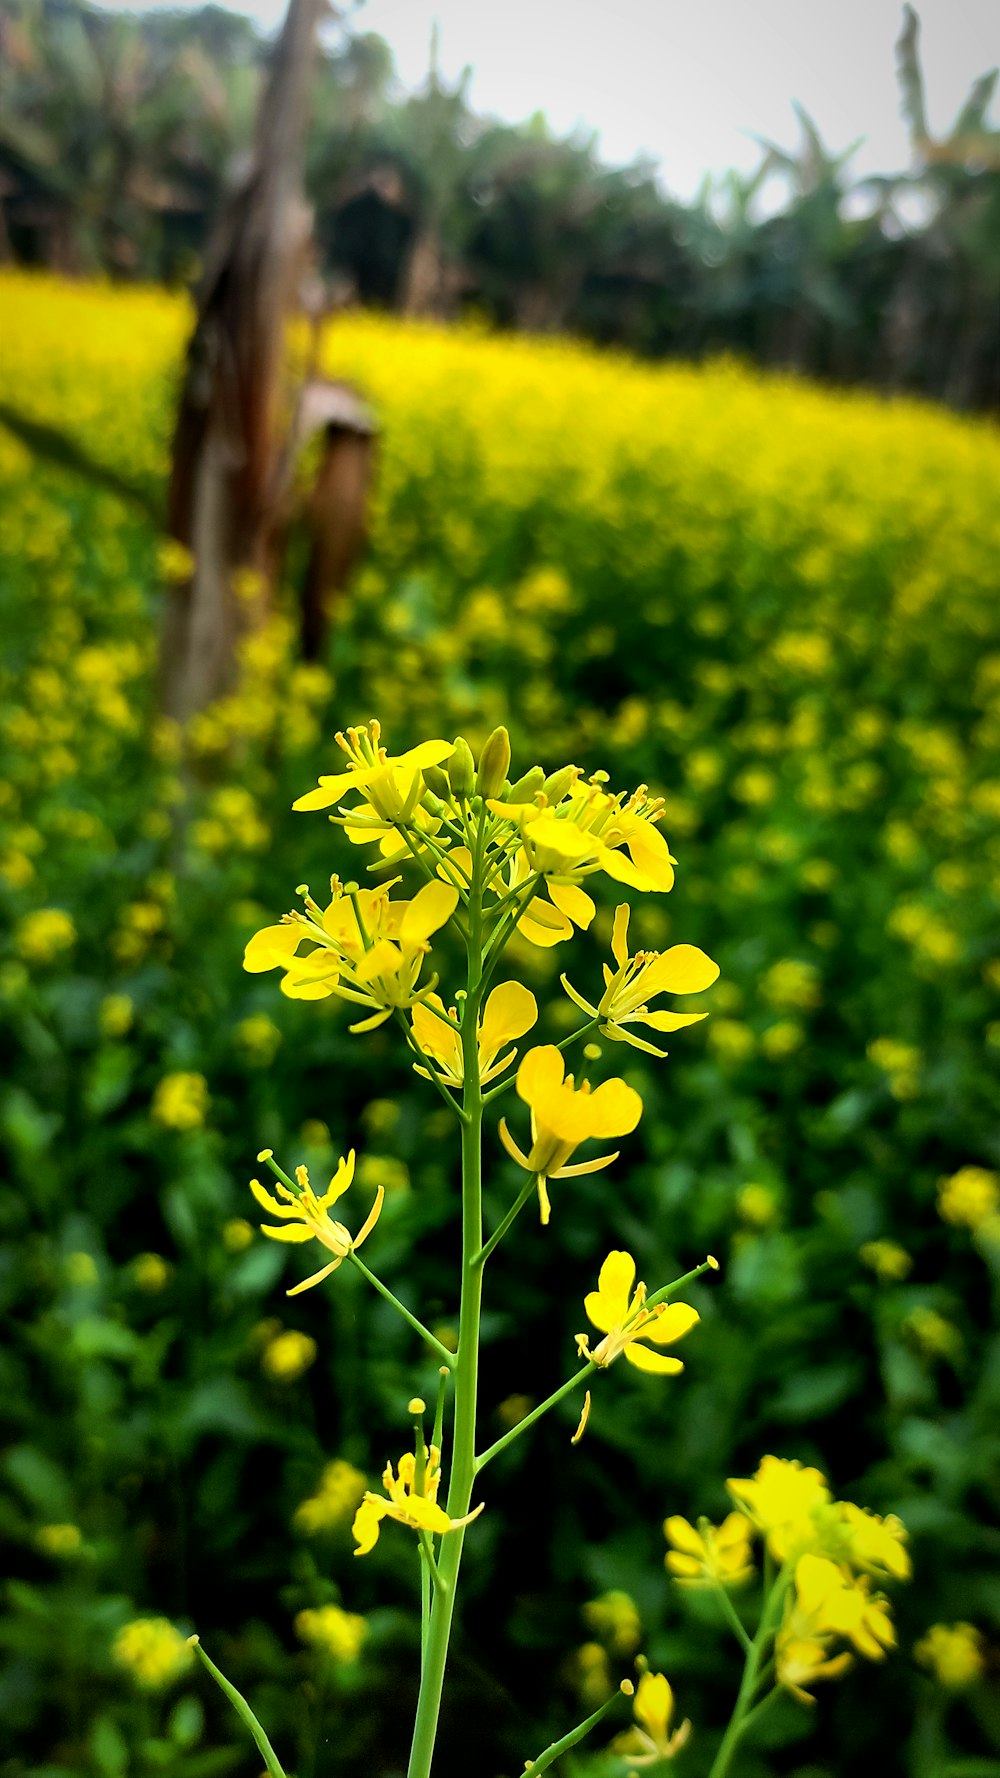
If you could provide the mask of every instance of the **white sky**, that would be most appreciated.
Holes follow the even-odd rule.
[[[558,135],[579,126],[599,132],[601,157],[620,164],[645,151],[660,163],[664,185],[681,197],[692,196],[705,172],[755,168],[760,156],[753,132],[794,148],[799,130],[790,103],[797,99],[813,117],[827,146],[839,152],[861,136],[867,138],[852,167],[855,173],[900,171],[909,161],[905,130],[899,118],[894,49],[902,18],[902,0],[613,0],[504,0],[365,0],[354,15],[357,29],[379,31],[391,44],[402,83],[415,86],[426,76],[433,20],[439,21],[441,73],[452,80],[466,64],[472,65],[471,103],[479,111],[517,122],[543,110]],[[917,0],[930,124],[936,132],[949,128],[974,79],[1000,62],[1000,4],[995,0]],[[281,20],[285,0],[245,0],[241,7],[269,29]]]

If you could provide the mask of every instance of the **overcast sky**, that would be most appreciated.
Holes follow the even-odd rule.
[[[660,162],[665,185],[680,196],[692,196],[704,173],[757,165],[756,133],[793,147],[799,135],[791,104],[796,99],[812,114],[828,147],[841,151],[859,136],[867,138],[853,165],[856,173],[897,171],[908,164],[907,140],[898,113],[894,50],[902,19],[902,0],[613,0],[378,0],[366,0],[355,15],[357,30],[375,30],[389,40],[402,82],[414,87],[426,76],[433,21],[439,21],[441,71],[449,79],[471,64],[473,108],[516,122],[542,110],[558,134],[579,126],[599,133],[602,158],[624,163],[645,152]],[[935,132],[948,128],[975,78],[1000,62],[1000,5],[997,0],[917,0],[930,123]],[[285,0],[247,0],[241,7],[270,29],[281,19]]]

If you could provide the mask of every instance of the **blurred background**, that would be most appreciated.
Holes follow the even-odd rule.
[[[337,1002],[292,1003],[240,965],[247,937],[359,857],[322,818],[289,811],[335,756],[334,731],[378,714],[392,748],[510,725],[516,772],[571,760],[663,794],[678,884],[634,914],[643,944],[700,943],[723,971],[666,1063],[605,1055],[644,1095],[647,1113],[613,1173],[567,1183],[546,1232],[526,1224],[494,1266],[485,1329],[483,1424],[496,1438],[564,1379],[600,1259],[624,1245],[652,1284],[718,1254],[682,1379],[604,1376],[584,1443],[557,1413],[490,1469],[489,1507],[468,1546],[465,1604],[442,1731],[440,1778],[507,1775],[610,1693],[641,1651],[668,1675],[697,1732],[676,1763],[682,1778],[707,1772],[738,1679],[738,1654],[711,1601],[670,1586],[661,1520],[725,1512],[724,1478],[751,1474],[766,1451],[820,1465],[840,1495],[908,1524],[915,1578],[894,1591],[899,1651],[821,1690],[814,1711],[784,1701],[746,1744],[740,1778],[834,1778],[876,1762],[888,1778],[1000,1778],[1000,1347],[994,1322],[1000,1271],[1000,440],[1000,167],[996,15],[984,5],[716,6],[695,22],[668,5],[475,7],[372,4],[341,16],[311,0],[243,16],[215,6],[131,12],[65,0],[0,0],[0,1139],[3,1143],[0,1524],[10,1555],[0,1636],[0,1772],[4,1778],[256,1778],[259,1760],[184,1646],[192,1629],[254,1705],[296,1778],[392,1778],[404,1771],[418,1657],[414,1551],[402,1532],[352,1560],[353,1507],[411,1436],[405,1402],[435,1379],[405,1327],[352,1276],[289,1302],[298,1269],[258,1236],[246,1183],[261,1145],[321,1176],[353,1144],[363,1185],[388,1189],[371,1263],[447,1342],[455,1328],[456,1186],[438,1106],[385,1031],[353,1038]],[[594,991],[617,897],[610,888],[592,931],[566,951],[517,953],[553,1041],[570,1028],[558,972]],[[619,1778],[599,1741],[565,1760],[566,1778]],[[514,1173],[491,1133],[489,1215],[503,1214]]]

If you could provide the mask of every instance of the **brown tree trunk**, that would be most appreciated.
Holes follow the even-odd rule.
[[[327,0],[291,0],[260,107],[251,162],[217,224],[209,248],[175,430],[168,510],[169,532],[191,551],[195,562],[189,582],[170,590],[161,651],[161,698],[166,712],[183,720],[228,690],[234,681],[238,638],[267,614],[276,568],[276,539],[289,462],[285,439],[290,402],[285,363],[285,327],[311,238],[311,218],[302,194],[302,160],[317,24]]]

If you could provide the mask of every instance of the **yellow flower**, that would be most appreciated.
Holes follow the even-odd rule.
[[[831,1552],[856,1568],[900,1580],[907,1580],[911,1573],[911,1562],[905,1546],[908,1534],[905,1526],[896,1515],[889,1514],[884,1519],[849,1502],[837,1502],[838,1523],[831,1537]]]
[[[859,1250],[859,1257],[863,1263],[872,1269],[881,1281],[899,1281],[907,1276],[912,1266],[912,1259],[905,1249],[895,1242],[880,1239],[864,1243]]]
[[[453,1520],[437,1503],[440,1480],[440,1450],[434,1444],[424,1451],[423,1475],[418,1486],[417,1465],[414,1453],[406,1453],[399,1459],[398,1476],[394,1473],[392,1462],[387,1464],[382,1477],[385,1496],[367,1490],[355,1515],[352,1533],[359,1547],[354,1552],[356,1556],[367,1554],[378,1540],[382,1518],[387,1516],[415,1530],[443,1534],[462,1528],[472,1522],[483,1509],[483,1504],[464,1517]]]
[[[816,1509],[831,1504],[831,1495],[824,1476],[815,1468],[805,1467],[797,1461],[764,1456],[754,1478],[729,1480],[726,1486],[738,1505],[765,1535],[772,1552],[779,1561],[784,1561],[804,1536],[810,1540],[814,1537],[813,1516]]]
[[[294,1621],[296,1632],[301,1639],[322,1651],[339,1664],[349,1664],[357,1659],[366,1636],[368,1627],[367,1620],[362,1616],[346,1612],[334,1604],[328,1604],[316,1609],[306,1609],[297,1614]]]
[[[167,1075],[159,1083],[154,1093],[151,1110],[153,1118],[165,1128],[181,1131],[188,1131],[201,1127],[204,1123],[209,1101],[207,1082],[200,1073],[182,1071]]]
[[[253,1237],[253,1229],[249,1222],[242,1218],[230,1218],[223,1226],[222,1233],[223,1243],[227,1251],[234,1254],[242,1252],[251,1244]]]
[[[480,1084],[485,1084],[502,1072],[514,1058],[516,1050],[498,1056],[504,1047],[530,1030],[537,1021],[537,1004],[533,995],[519,983],[511,981],[500,985],[489,995],[479,1022],[477,1035]],[[420,1047],[435,1063],[437,1074],[451,1085],[460,1087],[464,1080],[461,1033],[455,1008],[446,1013],[443,1003],[437,995],[428,995],[425,1000],[415,1003],[412,1009],[413,1030]],[[416,1063],[415,1071],[429,1079],[428,1071]]]
[[[365,1475],[344,1459],[335,1459],[325,1467],[315,1494],[302,1501],[296,1510],[294,1520],[296,1527],[307,1535],[314,1535],[334,1528],[353,1513],[365,1489]]]
[[[955,1225],[977,1229],[996,1215],[1000,1207],[1000,1178],[996,1173],[977,1166],[966,1166],[939,1182],[938,1210],[942,1218]]]
[[[76,1555],[81,1549],[83,1540],[81,1531],[75,1524],[49,1524],[41,1526],[36,1533],[35,1540],[38,1547],[46,1554],[55,1558],[66,1559]]]
[[[746,1515],[732,1511],[718,1528],[704,1519],[699,1520],[697,1529],[678,1514],[664,1521],[664,1533],[672,1547],[665,1557],[665,1567],[680,1585],[696,1588],[709,1586],[740,1585],[754,1573],[751,1553],[752,1529]]]
[[[698,948],[687,944],[673,946],[664,953],[640,952],[630,958],[627,943],[630,908],[622,904],[616,909],[611,947],[618,970],[614,971],[604,964],[605,992],[595,1008],[572,987],[565,974],[559,977],[566,992],[575,1003],[592,1018],[601,1020],[601,1033],[610,1039],[624,1041],[635,1047],[661,1057],[668,1053],[623,1028],[628,1024],[640,1023],[662,1032],[677,1030],[707,1017],[705,1012],[684,1015],[663,1011],[649,1013],[646,1002],[661,993],[697,993],[708,987],[719,977],[719,967]]]
[[[614,1589],[585,1604],[583,1608],[583,1617],[589,1628],[608,1642],[613,1653],[622,1658],[634,1653],[641,1641],[641,1621],[635,1602],[624,1590]]]
[[[76,930],[72,917],[64,910],[56,908],[43,908],[27,913],[18,921],[14,935],[15,945],[20,955],[28,962],[45,964],[53,961],[64,951],[71,947],[76,939]]]
[[[170,1621],[163,1618],[141,1618],[128,1623],[119,1630],[112,1647],[113,1659],[130,1672],[142,1689],[155,1690],[166,1687],[182,1674],[192,1663],[194,1655],[186,1640]]]
[[[641,786],[626,800],[623,792],[611,796],[603,787],[606,774],[596,773],[587,785],[581,782],[576,768],[567,768],[565,773],[554,774],[556,783],[551,804],[542,792],[537,802],[522,804],[489,801],[490,810],[518,824],[521,844],[531,871],[546,877],[554,876],[575,884],[582,877],[599,871],[636,890],[666,892],[673,886],[675,861],[656,824],[662,813],[662,802],[648,797],[646,785]]]
[[[257,1201],[268,1213],[281,1219],[282,1227],[260,1225],[262,1234],[280,1242],[298,1244],[315,1239],[335,1257],[324,1267],[286,1292],[291,1297],[321,1282],[340,1266],[345,1258],[365,1241],[379,1219],[384,1199],[384,1187],[378,1186],[375,1202],[358,1235],[353,1238],[344,1225],[331,1219],[328,1209],[348,1191],[354,1177],[355,1153],[352,1149],[346,1158],[342,1157],[326,1192],[318,1198],[310,1184],[307,1168],[297,1167],[295,1184],[283,1176],[278,1177],[275,1197],[255,1179],[250,1180],[250,1188]],[[263,1151],[259,1158],[271,1162],[270,1151]]]
[[[458,892],[452,885],[437,881],[424,884],[411,902],[391,902],[390,891],[399,880],[347,896],[336,879],[332,881],[333,900],[324,911],[306,894],[306,914],[291,914],[280,924],[262,929],[247,943],[243,968],[254,974],[277,966],[286,970],[281,989],[289,998],[318,999],[334,994],[375,1012],[349,1028],[355,1033],[373,1029],[389,1018],[395,1009],[410,1006],[433,991],[438,977],[434,976],[419,990],[416,985],[431,935],[449,920],[458,902]],[[314,948],[301,958],[296,954],[302,941],[310,941]]]
[[[134,1282],[139,1289],[150,1294],[156,1294],[164,1289],[172,1276],[172,1267],[161,1255],[151,1252],[147,1252],[136,1256],[131,1263],[131,1271]]]
[[[806,1705],[814,1701],[806,1688],[821,1679],[839,1677],[853,1662],[848,1652],[830,1657],[831,1642],[839,1636],[851,1641],[858,1653],[872,1660],[882,1659],[887,1649],[895,1646],[895,1633],[886,1601],[880,1595],[870,1595],[867,1577],[851,1578],[849,1572],[823,1556],[807,1554],[800,1557],[795,1568],[794,1592],[786,1598],[784,1619],[775,1643],[777,1680]]]
[[[114,1038],[122,1037],[130,1030],[133,1021],[134,1005],[130,997],[122,994],[109,994],[101,1002],[98,1015],[99,1028],[103,1036]]]
[[[627,1252],[616,1250],[608,1254],[600,1270],[597,1291],[587,1294],[584,1305],[587,1316],[605,1336],[592,1351],[586,1334],[577,1335],[579,1354],[605,1368],[620,1355],[641,1371],[663,1375],[676,1374],[684,1369],[679,1360],[651,1350],[638,1342],[652,1341],[656,1346],[674,1343],[688,1333],[700,1318],[696,1310],[682,1303],[661,1303],[650,1309],[645,1308],[646,1286],[641,1282],[632,1290],[636,1267],[634,1259]]]
[[[914,1648],[915,1658],[930,1670],[941,1685],[950,1690],[961,1690],[975,1683],[985,1670],[982,1633],[974,1626],[964,1621],[949,1625],[935,1623]]]
[[[313,1364],[317,1355],[317,1343],[312,1337],[297,1330],[287,1330],[280,1333],[267,1344],[261,1358],[262,1369],[272,1380],[280,1382],[294,1382]]]
[[[593,1137],[607,1138],[627,1134],[636,1128],[643,1110],[640,1096],[620,1078],[609,1079],[592,1091],[586,1081],[575,1089],[573,1075],[565,1076],[563,1056],[554,1045],[534,1047],[522,1059],[516,1078],[516,1092],[530,1108],[532,1140],[531,1152],[526,1157],[510,1135],[504,1119],[498,1128],[506,1150],[519,1165],[536,1176],[543,1226],[550,1218],[547,1180],[590,1173],[606,1167],[617,1158],[617,1153],[570,1167],[567,1161],[581,1142]]]
[[[615,1740],[614,1751],[624,1754],[634,1766],[651,1765],[661,1760],[672,1760],[688,1741],[691,1733],[691,1723],[687,1719],[671,1734],[670,1727],[674,1709],[674,1699],[672,1689],[664,1675],[647,1671],[642,1674],[634,1698],[633,1709],[636,1726]]]
[[[292,806],[297,812],[328,808],[353,791],[360,793],[363,802],[352,809],[342,809],[337,817],[352,843],[367,843],[378,838],[385,863],[408,855],[408,847],[400,841],[399,829],[416,830],[418,847],[422,833],[437,831],[441,825],[420,806],[426,789],[423,771],[451,757],[456,745],[442,740],[428,740],[400,756],[390,757],[381,742],[380,724],[374,719],[368,724],[336,735],[336,741],[351,762],[345,772],[321,777],[317,789],[298,798]]]

